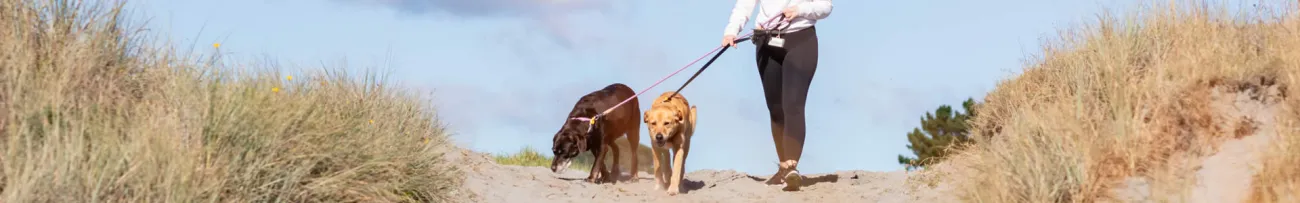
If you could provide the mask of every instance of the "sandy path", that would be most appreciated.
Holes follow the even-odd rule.
[[[814,202],[819,203],[842,202],[960,202],[944,192],[948,187],[941,183],[935,188],[908,184],[909,180],[917,179],[916,175],[903,172],[842,171],[826,174],[805,174],[806,180],[802,191],[784,192],[777,186],[769,186],[762,183],[769,174],[750,175],[732,170],[699,170],[686,173],[685,193],[670,197],[662,191],[653,190],[651,175],[642,172],[640,181],[611,184],[591,184],[582,180],[587,174],[574,170],[558,175],[542,167],[505,166],[494,163],[489,155],[460,149],[448,156],[451,161],[465,164],[466,177],[462,193],[464,197],[455,202],[536,202],[540,203],[561,202]],[[1194,155],[1179,167],[1191,169],[1178,175],[1191,178],[1196,183],[1183,186],[1190,190],[1187,197],[1171,197],[1189,202],[1243,202],[1250,191],[1252,177],[1258,167],[1260,150],[1276,135],[1274,117],[1277,111],[1280,91],[1275,87],[1270,86],[1239,92],[1214,90],[1211,104],[1220,126],[1218,133],[1235,135],[1219,142],[1216,149],[1205,155]],[[1152,188],[1145,177],[1132,177],[1122,186],[1115,190],[1121,202],[1152,202]]]
[[[462,191],[470,194],[457,202],[535,202],[539,203],[562,202],[816,202],[820,203],[839,202],[954,202],[949,200],[939,201],[932,191],[924,190],[916,191],[904,185],[908,175],[901,171],[893,172],[843,171],[827,174],[807,174],[803,191],[781,192],[779,186],[767,186],[761,182],[767,177],[747,174],[730,170],[700,170],[687,173],[683,185],[686,191],[676,196],[669,196],[662,191],[653,190],[651,174],[642,173],[639,181],[597,185],[582,181],[586,174],[582,171],[571,170],[563,174],[556,174],[543,167],[506,166],[493,163],[489,155],[462,150],[451,154],[449,158],[466,164],[466,181]]]
[[[1242,91],[1229,91],[1224,88],[1217,88],[1211,92],[1211,106],[1218,122],[1220,134],[1237,136],[1222,141],[1212,153],[1204,156],[1195,157],[1185,163],[1184,168],[1193,168],[1188,176],[1195,181],[1195,185],[1190,185],[1187,199],[1178,201],[1217,203],[1246,202],[1251,189],[1252,180],[1261,161],[1260,157],[1270,140],[1277,136],[1275,119],[1281,99],[1279,86],[1256,86]],[[1117,188],[1116,192],[1123,202],[1151,202],[1152,193],[1150,183],[1143,177],[1133,177],[1127,180],[1125,187]],[[1175,196],[1170,198],[1180,199],[1184,197]]]
[[[1196,171],[1197,185],[1193,190],[1192,202],[1245,202],[1252,183],[1252,179],[1260,162],[1260,156],[1271,138],[1276,136],[1276,124],[1275,119],[1280,100],[1280,91],[1277,86],[1267,86],[1241,92],[1231,93],[1215,92],[1212,105],[1219,114],[1226,118],[1238,118],[1245,121],[1236,125],[1247,125],[1252,133],[1243,137],[1226,141],[1219,146],[1217,153],[1207,157],[1201,161],[1201,168]]]

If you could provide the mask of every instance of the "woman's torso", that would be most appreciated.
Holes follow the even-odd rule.
[[[754,12],[758,13],[754,22],[756,28],[763,25],[768,20],[782,15],[782,10],[788,7],[796,5],[800,3],[814,1],[812,0],[752,0],[757,1],[755,6],[759,8]],[[769,25],[774,26],[778,26],[774,29],[783,29],[785,33],[797,31],[810,27],[816,24],[816,19],[797,18],[788,23],[783,24],[775,20]],[[773,29],[769,27],[762,27],[765,29]]]

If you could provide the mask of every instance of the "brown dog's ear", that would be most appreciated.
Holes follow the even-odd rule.
[[[575,150],[580,152],[585,150],[586,148],[586,142],[576,142],[572,144],[570,150]]]

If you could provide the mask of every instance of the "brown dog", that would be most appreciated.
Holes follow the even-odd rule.
[[[643,122],[645,122],[652,139],[652,153],[655,157],[653,164],[655,176],[655,189],[666,189],[669,195],[679,194],[685,161],[690,149],[690,141],[696,127],[696,107],[690,105],[686,99],[678,93],[675,97],[671,91],[661,94],[652,104],[651,109],[646,112]],[[671,174],[663,164],[671,164]],[[673,156],[669,156],[669,150],[675,150]],[[660,160],[666,157],[671,157],[667,160]]]
[[[619,136],[627,136],[628,146],[633,146],[631,155],[632,181],[636,181],[638,176],[635,170],[638,166],[637,151],[640,123],[635,121],[640,114],[638,99],[634,98],[611,112],[590,122],[591,117],[616,105],[629,97],[635,97],[634,91],[626,85],[619,83],[614,83],[600,90],[594,91],[582,96],[572,109],[559,131],[554,135],[552,150],[554,157],[551,167],[552,171],[558,173],[568,168],[574,157],[585,151],[589,151],[593,153],[595,159],[587,180],[594,183],[609,182],[613,183],[620,174],[619,168],[620,154],[619,146],[614,143]],[[611,149],[614,161],[611,167],[613,172],[606,169],[604,163],[605,157],[603,152]]]

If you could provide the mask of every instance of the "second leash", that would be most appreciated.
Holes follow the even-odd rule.
[[[706,69],[718,58],[728,49],[724,48],[716,54],[708,61],[698,70],[682,85],[678,89],[674,91],[673,95],[668,97],[671,98],[677,96],[680,92],[682,90],[688,85]],[[751,37],[744,37],[735,40],[734,43],[740,43],[751,39]]]
[[[722,45],[709,52],[670,74],[662,78],[658,81],[639,92],[615,105],[589,118],[571,118],[577,120],[586,121],[593,124],[602,116],[614,110],[635,98],[636,98],[658,85],[667,79],[677,74],[706,57],[714,52],[719,52],[711,59],[684,84],[677,90],[679,91],[688,84],[720,56],[726,50],[727,46]],[[752,39],[753,33],[752,32],[738,38],[735,42],[737,43]],[[775,20],[784,18],[784,16],[778,16],[767,20],[763,25],[770,25]]]

